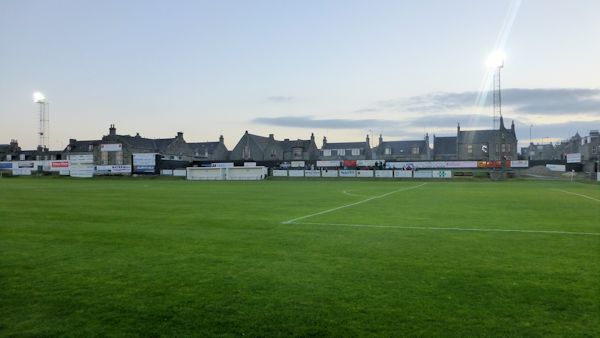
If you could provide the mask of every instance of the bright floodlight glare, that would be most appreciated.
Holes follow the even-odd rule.
[[[34,92],[33,95],[33,100],[35,103],[39,103],[44,102],[46,98],[45,97],[41,92]]]
[[[503,67],[505,58],[506,56],[504,52],[500,51],[493,51],[488,57],[486,61],[486,65],[491,68],[496,68]]]

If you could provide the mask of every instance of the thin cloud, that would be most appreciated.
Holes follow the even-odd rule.
[[[519,113],[542,115],[577,113],[600,113],[600,89],[572,88],[538,89],[508,88],[502,90],[502,104]],[[412,112],[438,112],[474,108],[478,92],[460,92],[458,93],[433,93],[425,95],[412,97],[405,101],[404,110]],[[492,95],[488,93],[483,104],[489,107],[492,103]]]
[[[315,119],[310,116],[299,116],[295,117],[261,117],[253,119],[252,122],[260,124],[288,127],[307,128],[336,129],[355,129],[378,128],[388,127],[392,125],[399,125],[399,121],[372,119],[358,119],[354,120],[350,119]]]
[[[290,96],[271,96],[266,99],[269,101],[279,103],[291,102],[294,99]]]

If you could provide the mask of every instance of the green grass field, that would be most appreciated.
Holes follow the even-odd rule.
[[[514,181],[505,182],[403,181],[311,181],[197,182],[169,179],[135,179],[1,178],[0,189],[0,336],[372,336],[563,336],[567,337],[600,336],[600,186],[582,183]]]

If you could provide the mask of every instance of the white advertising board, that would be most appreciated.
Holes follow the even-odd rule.
[[[96,174],[101,175],[127,175],[131,174],[132,169],[130,165],[100,165],[96,166]]]
[[[303,161],[291,161],[291,167],[296,168],[301,168],[305,167],[305,162]]]
[[[395,178],[412,178],[412,176],[413,172],[409,170],[393,170],[393,174]]]
[[[416,178],[431,178],[433,177],[433,173],[432,171],[424,170],[418,170],[413,173],[413,177]]]
[[[70,154],[69,156],[69,160],[72,165],[75,164],[89,164],[93,163],[93,154]]]
[[[569,154],[566,154],[567,162],[568,163],[581,163],[581,153],[573,153]]]
[[[374,177],[374,171],[372,170],[356,170],[356,176],[362,178],[370,178]]]
[[[101,144],[101,151],[106,152],[115,152],[122,151],[122,144]]]
[[[33,161],[18,161],[17,164],[16,168],[26,168],[30,169],[37,168],[37,167]]]
[[[386,162],[386,168],[391,169],[434,169],[457,168],[477,168],[477,161],[426,161],[422,162]]]
[[[173,176],[178,177],[186,177],[187,170],[185,169],[174,169],[173,172]]]
[[[186,170],[186,180],[224,180],[226,177],[225,168],[210,167],[188,167]]]
[[[173,176],[173,170],[169,169],[164,169],[160,171],[160,175],[163,176]]]
[[[372,167],[376,165],[376,163],[383,163],[386,161],[382,160],[357,160],[357,166],[360,167]]]
[[[339,177],[356,177],[356,170],[339,170]]]
[[[445,179],[443,178],[449,179],[447,178],[452,178],[452,172],[449,170],[436,170],[432,172],[432,177],[435,178],[440,178]]]
[[[75,167],[71,167],[70,171],[70,175],[71,177],[82,178],[92,178],[94,174],[94,167],[92,166],[79,166]]]
[[[321,170],[321,176],[324,177],[338,177],[338,171],[336,170],[330,170],[325,169]]]
[[[528,168],[529,166],[529,161],[527,160],[514,160],[510,162],[511,169],[512,168]]]
[[[154,153],[134,153],[133,155],[132,153],[133,159],[133,165],[136,166],[155,166],[156,164],[155,160],[156,158],[156,154]]]
[[[234,163],[232,162],[225,162],[221,163],[211,163],[211,167],[220,168],[232,168],[234,167]]]
[[[32,171],[31,169],[27,168],[20,168],[16,169],[13,169],[12,171],[12,175],[15,176],[27,176],[31,175]]]
[[[339,167],[340,165],[340,161],[317,161],[316,164],[317,167],[322,167],[320,168],[329,167],[333,167],[331,168]]]
[[[380,178],[393,178],[393,171],[391,170],[376,170],[375,173],[375,177]]]
[[[307,177],[320,177],[321,175],[321,174],[320,170],[305,170],[304,172],[304,176]]]
[[[59,175],[62,176],[69,176],[70,174],[70,170],[68,169],[63,169],[59,170]]]
[[[225,180],[260,180],[266,178],[266,168],[261,166],[255,167],[241,167],[225,168]]]
[[[288,173],[289,177],[304,177],[304,170],[289,170]]]
[[[255,162],[244,162],[244,167],[256,167],[257,165],[257,163]]]
[[[552,171],[559,172],[564,172],[566,171],[566,167],[565,165],[547,164],[546,163],[546,168]]]
[[[288,171],[286,170],[273,170],[272,173],[274,177],[287,177],[288,173]]]

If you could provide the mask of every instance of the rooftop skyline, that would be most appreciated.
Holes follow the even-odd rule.
[[[502,73],[503,116],[508,127],[514,119],[521,146],[529,142],[529,125],[535,142],[555,141],[600,128],[600,87],[598,83],[600,47],[599,3],[595,1],[471,1],[402,3],[395,1],[314,1],[292,2],[262,1],[179,1],[175,2],[117,1],[34,1],[0,2],[0,41],[4,49],[0,58],[0,144],[16,138],[24,149],[37,146],[38,115],[31,96],[36,91],[44,92],[50,105],[50,149],[63,149],[70,138],[97,139],[114,123],[119,133],[156,138],[173,136],[183,130],[187,141],[216,141],[221,133],[230,149],[246,130],[261,135],[275,134],[276,138],[307,139],[313,131],[318,142],[324,135],[333,142],[362,140],[366,134],[383,135],[385,139],[421,139],[425,133],[447,136],[454,135],[459,121],[463,130],[492,128],[491,86],[491,72],[484,63],[489,52],[501,48],[507,55]]]

